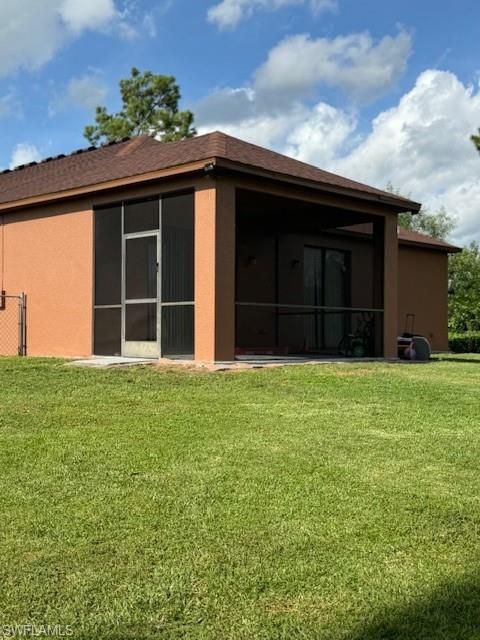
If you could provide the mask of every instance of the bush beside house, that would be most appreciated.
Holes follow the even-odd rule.
[[[480,331],[468,331],[470,332],[454,333],[449,334],[449,347],[452,352],[457,353],[480,353]]]

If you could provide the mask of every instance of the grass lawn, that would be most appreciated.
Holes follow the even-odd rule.
[[[74,639],[286,639],[371,640],[480,639],[480,359],[470,355],[424,365],[359,364],[292,367],[230,373],[205,373],[144,368],[91,370],[68,367],[60,361],[0,358],[0,626],[22,623],[71,625]]]

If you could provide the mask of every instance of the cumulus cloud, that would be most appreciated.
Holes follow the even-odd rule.
[[[215,126],[246,131],[247,137],[249,128],[263,131],[262,141],[269,131],[269,142],[274,144],[273,134],[280,136],[282,130],[295,125],[298,117],[305,117],[305,100],[322,87],[328,85],[342,88],[346,93],[362,102],[372,99],[383,93],[395,83],[403,72],[411,51],[411,36],[401,30],[396,36],[386,36],[376,44],[369,34],[353,34],[345,37],[313,39],[304,34],[292,36],[282,41],[270,51],[265,62],[253,74],[252,82],[244,87],[228,87],[215,90],[196,105],[195,111],[200,128]]]
[[[341,112],[326,104],[320,103],[313,109],[307,106],[306,98],[326,84],[338,86],[353,94],[372,97],[385,90],[398,79],[404,68],[411,49],[411,37],[403,31],[393,37],[387,36],[376,44],[369,34],[353,34],[347,37],[312,39],[307,35],[298,35],[287,38],[271,50],[266,61],[254,74],[250,85],[236,88],[228,87],[215,90],[196,105],[195,110],[200,131],[219,128],[253,141],[259,141],[270,146],[280,147],[287,142],[290,150],[302,146],[299,142],[312,118],[316,123],[318,132],[315,138],[320,145],[320,137],[326,154],[333,146],[329,143],[341,139],[341,132],[354,128],[354,115],[350,113],[340,114],[339,130],[330,130],[333,118]]]
[[[443,206],[458,219],[458,226],[451,239],[462,244],[474,239],[480,240],[480,157],[470,140],[470,136],[480,126],[480,87],[465,86],[453,73],[429,69],[420,75],[412,89],[405,94],[394,107],[378,114],[373,121],[369,132],[362,132],[357,112],[334,107],[323,102],[310,106],[300,102],[288,105],[283,112],[262,111],[255,102],[255,93],[251,93],[249,101],[239,92],[237,107],[230,112],[236,116],[228,122],[228,112],[210,124],[204,121],[201,132],[219,128],[233,135],[268,146],[293,157],[381,188],[390,182],[404,194],[424,203],[432,212]],[[225,106],[236,97],[238,93],[224,92]],[[210,116],[221,112],[218,95]],[[243,119],[238,112],[239,105],[246,102],[247,106]]]
[[[83,0],[80,2],[77,0],[63,0],[59,7],[59,14],[66,27],[77,34],[86,29],[95,29],[108,23],[116,16],[116,8],[113,0]]]
[[[0,7],[0,78],[22,68],[29,70],[39,69],[51,60],[57,51],[87,30],[111,31],[126,37],[134,36],[142,30],[151,35],[154,31],[153,19],[147,14],[141,14],[137,9],[133,10],[132,0],[127,0],[123,3],[118,0],[45,0],[32,2],[31,0],[1,0]]]
[[[223,0],[210,8],[207,15],[209,21],[215,24],[221,29],[227,29],[236,27],[240,22],[249,18],[256,12],[260,10],[270,11],[291,6],[299,6],[304,5],[309,6],[312,11],[316,15],[323,11],[334,10],[337,8],[337,0]]]
[[[90,110],[104,103],[108,90],[102,79],[97,76],[88,74],[81,77],[72,79],[69,84],[67,90],[67,99],[70,104],[85,108]]]
[[[325,103],[319,103],[312,108],[306,118],[295,126],[289,134],[283,150],[286,154],[306,162],[326,168],[336,161],[338,154],[342,152],[348,140],[352,143],[356,138],[357,119],[355,113],[343,111]]]
[[[367,32],[332,38],[321,38],[315,39],[305,34],[301,34],[288,37],[271,50],[266,61],[255,73],[255,86],[258,91],[284,96],[298,95],[305,96],[316,86],[320,84],[341,88],[352,97],[363,101],[373,99],[381,94],[395,83],[405,70],[412,46],[411,35],[402,30],[395,36],[385,36],[377,44]]]
[[[72,107],[77,108],[82,108],[88,110],[93,110],[97,106],[102,106],[105,102],[108,91],[107,86],[100,75],[93,73],[86,73],[80,77],[71,79],[66,88],[65,91],[56,96],[49,104],[49,115],[53,116],[60,112]]]
[[[373,122],[371,132],[347,155],[338,159],[332,164],[333,168],[354,178],[382,187],[389,181],[406,194],[410,194],[434,210],[444,204],[448,211],[458,217],[459,223],[454,237],[459,241],[463,242],[473,237],[480,239],[480,158],[469,138],[480,124],[480,93],[477,88],[466,86],[451,72],[428,70],[421,74],[412,90],[403,96],[397,106],[378,115]],[[315,159],[315,153],[310,148],[311,157]]]
[[[20,143],[16,145],[13,151],[10,162],[10,170],[20,165],[27,164],[31,162],[37,162],[41,159],[41,155],[39,151],[35,145],[28,143]]]

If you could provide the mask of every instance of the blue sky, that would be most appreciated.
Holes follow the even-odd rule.
[[[394,2],[372,0],[97,0],[2,0],[0,11],[0,168],[86,146],[82,133],[84,125],[91,122],[95,104],[104,104],[111,110],[118,109],[118,80],[128,75],[131,66],[176,76],[182,90],[183,104],[196,112],[199,132],[219,129],[382,188],[390,181],[403,192],[426,203],[433,210],[443,206],[459,218],[453,239],[461,243],[480,237],[480,158],[467,138],[480,124],[478,33],[480,2],[472,0],[425,0]]]

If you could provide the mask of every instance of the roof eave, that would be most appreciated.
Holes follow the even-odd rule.
[[[446,243],[442,245],[440,244],[435,244],[427,242],[419,241],[412,240],[399,238],[399,243],[403,245],[411,246],[419,248],[428,249],[445,253],[452,254],[461,252],[462,248]]]
[[[272,171],[246,164],[221,158],[217,158],[216,167],[245,174],[268,178],[278,181],[334,194],[351,197],[383,205],[391,208],[397,213],[409,212],[415,214],[419,212],[422,205],[416,202],[386,195],[376,194],[366,192],[359,190],[339,187],[314,180],[310,180],[293,176],[288,174]]]
[[[273,171],[216,156],[211,156],[180,165],[176,165],[155,171],[117,179],[101,183],[91,184],[63,191],[52,192],[0,204],[0,212],[4,212],[64,200],[146,183],[162,179],[195,173],[204,172],[206,166],[210,165],[215,170],[225,170],[252,176],[264,178],[326,193],[344,196],[388,207],[394,214],[409,211],[417,214],[422,204],[408,200],[381,194],[376,194],[354,189],[340,187],[317,181],[296,177],[288,174]]]
[[[8,202],[0,204],[0,214],[29,207],[40,206],[47,203],[89,196],[89,195],[119,189],[130,186],[139,185],[159,180],[189,175],[203,172],[207,164],[215,162],[215,158],[206,159],[162,169],[157,171],[145,173],[100,183],[87,185],[63,191],[49,193],[18,200]]]

